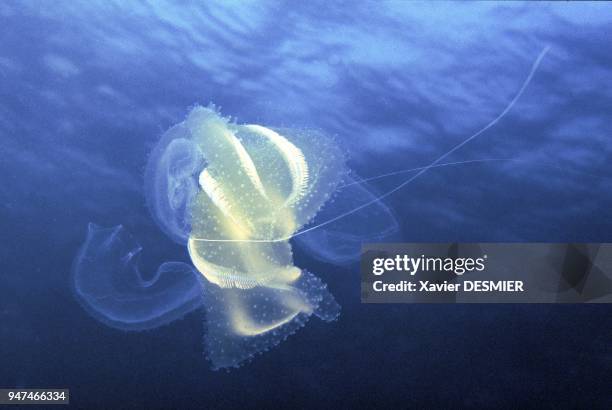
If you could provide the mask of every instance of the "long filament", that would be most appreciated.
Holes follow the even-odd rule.
[[[336,221],[346,217],[380,201],[398,191],[432,168],[439,166],[446,166],[440,162],[476,138],[495,125],[512,109],[531,81],[546,53],[550,50],[550,46],[546,46],[539,54],[532,66],[528,75],[515,96],[500,114],[485,126],[443,154],[428,165],[419,169],[417,173],[401,183],[396,187],[382,194],[376,198],[341,214],[315,225],[297,232],[289,236],[271,240],[243,239],[207,239],[193,238],[193,240],[211,242],[282,242],[330,224]],[[445,164],[450,165],[451,163]]]

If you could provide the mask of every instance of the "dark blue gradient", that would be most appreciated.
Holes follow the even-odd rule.
[[[90,221],[102,226],[124,225],[146,250],[140,262],[143,272],[155,272],[162,261],[189,261],[184,249],[167,238],[155,225],[144,202],[144,168],[153,145],[169,127],[181,121],[191,105],[214,103],[243,123],[257,123],[273,127],[314,128],[334,136],[350,156],[349,166],[362,178],[424,166],[494,119],[515,95],[544,46],[551,47],[521,99],[497,125],[450,156],[447,160],[513,159],[434,168],[384,201],[399,223],[396,241],[569,241],[612,242],[612,6],[606,3],[515,3],[303,2],[215,3],[54,1],[0,2],[0,382],[0,387],[70,388],[72,405],[81,408],[269,408],[273,406],[347,408],[376,407],[466,407],[611,408],[612,312],[610,306],[568,305],[361,305],[357,264],[340,267],[320,261],[306,250],[296,252],[296,264],[320,275],[343,308],[339,321],[330,325],[314,321],[275,349],[232,372],[212,372],[203,354],[204,314],[201,309],[161,328],[140,332],[124,332],[98,323],[83,310],[70,291],[70,269]],[[392,188],[411,174],[402,174],[369,182],[380,193]]]

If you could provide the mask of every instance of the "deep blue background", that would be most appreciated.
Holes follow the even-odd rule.
[[[92,408],[145,407],[209,408],[315,404],[341,407],[373,405],[516,405],[611,408],[612,319],[610,306],[498,305],[468,306],[360,305],[358,269],[321,264],[298,249],[296,263],[322,276],[344,309],[339,322],[329,325],[315,320],[274,350],[235,371],[211,372],[202,352],[203,314],[200,310],[169,326],[141,333],[127,333],[105,327],[86,314],[70,293],[70,266],[90,220],[105,226],[124,224],[144,245],[146,266],[152,267],[169,258],[187,260],[184,250],[170,242],[153,223],[144,204],[142,177],[149,150],[167,128],[183,119],[190,105],[213,102],[240,122],[254,122],[270,126],[310,127],[335,135],[351,156],[350,166],[363,177],[425,165],[497,116],[518,90],[536,56],[547,44],[552,47],[522,98],[499,124],[448,159],[455,161],[484,158],[519,158],[518,162],[493,162],[432,170],[386,201],[399,217],[403,241],[612,241],[612,4],[555,4],[423,4],[395,2],[272,2],[198,5],[157,2],[0,2],[0,387],[70,387],[73,405]],[[375,184],[381,191],[402,181],[397,176]]]

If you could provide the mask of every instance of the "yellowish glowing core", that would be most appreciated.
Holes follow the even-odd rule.
[[[191,140],[205,156],[206,165],[198,177],[199,190],[191,206],[191,231],[188,241],[188,249],[193,263],[209,282],[225,290],[221,301],[230,326],[235,334],[250,336],[264,334],[289,322],[301,313],[310,314],[313,308],[305,295],[292,287],[302,274],[301,270],[293,265],[291,248],[288,239],[316,212],[316,208],[309,204],[313,191],[311,171],[304,152],[280,133],[259,125],[233,125],[211,109],[195,108],[184,122],[191,135]],[[265,295],[258,306],[254,291]]]

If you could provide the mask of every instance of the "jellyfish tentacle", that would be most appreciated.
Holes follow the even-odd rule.
[[[206,350],[214,368],[237,366],[276,345],[305,324],[312,315],[328,322],[338,317],[340,308],[324,283],[314,275],[294,265],[290,239],[314,232],[335,236],[342,242],[361,240],[365,235],[352,225],[336,231],[320,229],[372,205],[369,220],[381,221],[375,232],[378,236],[390,234],[398,227],[393,213],[380,201],[396,192],[432,168],[442,166],[444,159],[495,125],[509,112],[527,87],[550,47],[546,47],[538,56],[521,88],[505,109],[487,125],[452,148],[394,188],[380,195],[373,193],[363,181],[351,180],[342,153],[331,140],[312,132],[272,130],[261,126],[232,124],[212,107],[194,107],[183,122],[166,131],[151,155],[145,176],[147,199],[153,218],[174,241],[187,246],[194,267],[180,262],[168,262],[161,265],[151,279],[145,279],[137,265],[142,249],[122,227],[105,229],[90,225],[86,241],[76,257],[73,272],[74,289],[77,298],[92,315],[110,326],[126,329],[147,329],[167,323],[204,304],[206,312]],[[305,228],[318,215],[325,215],[326,205],[339,186],[340,207],[321,222]],[[331,256],[343,255],[344,249],[334,248]],[[350,199],[359,195],[362,203],[354,204]],[[310,142],[317,137],[317,147]]]
[[[522,85],[514,97],[501,113],[485,126],[444,153],[431,163],[419,171],[415,175],[404,181],[394,188],[384,193],[370,201],[335,217],[324,221],[315,225],[297,232],[291,236],[295,237],[330,224],[357,212],[366,207],[370,206],[395,193],[438,164],[450,155],[476,138],[495,125],[512,109],[531,81],[541,62],[546,54],[551,48],[547,45],[540,53],[532,65],[531,69]]]
[[[364,184],[373,181],[407,173],[421,171],[429,166],[422,166],[420,167],[408,168],[364,178],[355,178],[354,180],[348,181],[338,187],[339,190],[353,185]],[[439,163],[429,168],[440,168],[445,167],[466,165],[471,164],[492,162],[521,161],[516,158],[485,158],[481,159],[477,159]]]
[[[308,233],[326,226],[345,218],[375,204],[380,204],[383,199],[397,192],[431,169],[440,165],[441,162],[450,155],[476,138],[495,125],[511,110],[522,95],[531,81],[543,59],[550,49],[550,46],[546,46],[539,54],[532,65],[528,75],[515,95],[502,112],[486,125],[450,149],[426,166],[418,169],[416,174],[404,181],[394,188],[381,194],[366,202],[307,228],[299,230],[289,235],[280,238],[264,239],[220,239],[197,237],[193,240],[207,242],[256,242],[254,243],[285,241]],[[353,186],[356,182],[350,182]]]

